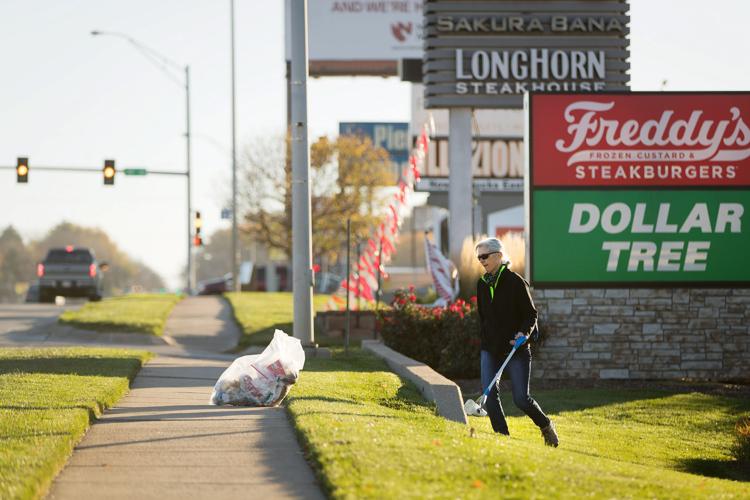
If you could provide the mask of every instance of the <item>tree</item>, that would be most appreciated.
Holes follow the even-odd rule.
[[[32,254],[36,261],[42,261],[49,248],[70,245],[92,248],[98,261],[109,263],[109,269],[104,275],[103,282],[104,291],[106,295],[126,293],[135,288],[154,291],[166,288],[163,280],[157,273],[144,264],[133,259],[120,249],[102,229],[81,227],[67,222],[63,222],[49,231],[45,238],[32,244]]]
[[[119,249],[103,230],[82,227],[67,222],[63,222],[49,231],[43,239],[25,244],[17,231],[9,225],[0,235],[0,302],[14,302],[21,300],[25,289],[36,277],[36,268],[35,264],[42,261],[50,248],[71,245],[91,248],[100,263],[106,261],[110,267],[104,275],[103,284],[104,292],[108,295],[125,293],[135,288],[147,291],[156,291],[166,288],[163,280],[158,274],[146,265],[133,259]]]
[[[0,236],[0,302],[16,302],[20,291],[19,284],[28,282],[30,276],[33,271],[33,266],[34,260],[27,250],[20,235],[12,226],[8,226]]]
[[[344,245],[346,221],[350,217],[352,224],[353,238],[364,238],[381,219],[384,195],[382,187],[395,183],[388,154],[383,148],[374,147],[370,139],[354,136],[340,136],[335,141],[323,136],[311,146],[310,158],[311,208],[313,256],[318,260],[336,261]],[[246,149],[242,169],[243,186],[241,192],[243,208],[245,213],[242,228],[253,240],[291,256],[292,236],[292,191],[290,141],[286,140],[259,140]]]
[[[200,248],[195,257],[196,273],[198,281],[219,278],[231,272],[231,228],[217,230],[209,235],[204,246]],[[241,261],[250,260],[250,253],[251,242],[249,236],[244,233],[240,233],[240,241],[239,248],[241,256]]]

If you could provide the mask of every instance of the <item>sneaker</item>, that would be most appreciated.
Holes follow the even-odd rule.
[[[554,424],[550,421],[549,425],[541,429],[541,432],[544,439],[546,445],[556,447],[558,447],[559,441]]]

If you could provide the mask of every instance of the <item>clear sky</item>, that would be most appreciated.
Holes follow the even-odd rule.
[[[123,32],[180,63],[192,66],[193,206],[204,214],[204,233],[230,225],[218,216],[230,192],[231,169],[229,0],[0,0],[0,63],[3,69],[0,81],[0,165],[13,166],[17,156],[29,156],[31,165],[30,183],[17,185],[14,171],[0,170],[0,229],[12,223],[26,239],[37,238],[63,220],[104,229],[126,252],[150,265],[173,286],[180,285],[179,272],[185,266],[186,226],[185,184],[182,177],[126,177],[119,172],[114,187],[103,187],[101,175],[34,172],[34,165],[101,166],[104,158],[116,158],[118,168],[137,165],[160,170],[185,171],[184,91],[124,40],[110,37],[91,37],[90,30]],[[695,0],[631,0],[631,89],[656,91],[666,79],[666,90],[750,90],[750,72],[745,61],[748,48],[746,21],[750,16],[750,3],[738,0],[718,0],[708,3]],[[284,69],[283,1],[236,0],[237,118],[239,148],[253,137],[283,133],[286,112]],[[311,78],[308,91],[310,136],[337,133],[339,121],[408,121],[410,116],[410,86],[393,78]]]

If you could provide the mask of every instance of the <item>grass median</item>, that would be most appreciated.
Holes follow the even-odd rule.
[[[24,499],[41,497],[47,490],[53,478],[64,465],[76,444],[82,437],[93,419],[128,392],[129,382],[151,355],[144,351],[84,348],[1,348],[0,353],[0,460],[0,499]]]
[[[275,329],[284,330],[287,334],[292,335],[293,312],[293,296],[291,292],[236,292],[225,294],[233,309],[235,318],[242,329],[242,336],[236,349],[240,350],[252,345],[266,345],[271,341]],[[330,295],[326,294],[314,294],[313,299],[314,311],[323,311]],[[322,345],[336,344],[337,340],[324,337],[315,338]]]
[[[492,434],[488,419],[471,417],[467,427],[436,417],[433,405],[426,403],[412,385],[403,383],[382,361],[356,350],[347,356],[337,352],[333,359],[308,358],[300,379],[289,396],[288,407],[307,454],[329,495],[334,498],[531,498],[750,498],[750,473],[741,471],[731,460],[732,430],[738,416],[750,410],[750,401],[695,393],[681,394],[665,391],[602,390],[598,389],[540,391],[534,394],[556,423],[562,444],[556,450],[544,446],[539,431],[528,418],[510,410],[509,423],[513,437],[509,438]],[[507,409],[513,406],[506,390],[502,398]]]
[[[179,295],[163,294],[135,294],[104,299],[100,302],[89,302],[78,310],[72,311],[67,311],[61,315],[59,321],[64,324],[84,329],[99,330],[110,332],[132,332],[162,335],[167,318],[175,305],[183,298]]]

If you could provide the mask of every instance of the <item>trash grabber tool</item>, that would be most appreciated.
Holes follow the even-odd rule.
[[[517,339],[512,349],[506,358],[498,371],[492,380],[489,384],[484,390],[478,401],[479,408],[483,408],[485,404],[492,387],[500,378],[506,366],[514,354],[526,341],[528,337],[522,336]]]

